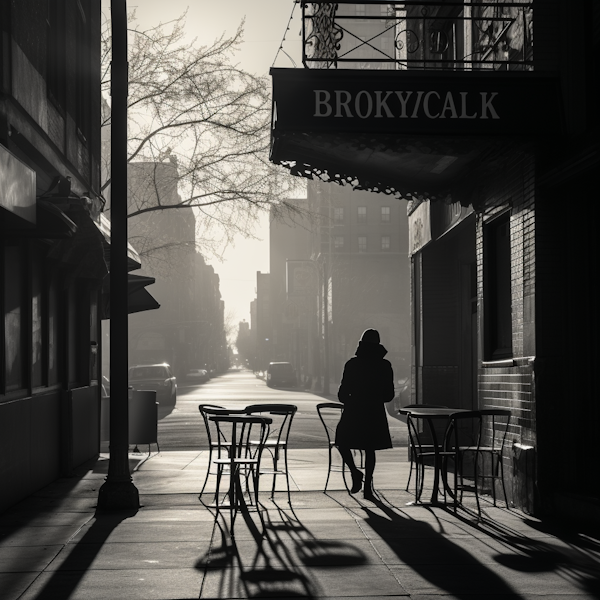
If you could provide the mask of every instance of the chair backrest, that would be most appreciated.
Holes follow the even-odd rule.
[[[208,444],[209,449],[213,441],[216,441],[217,437],[217,428],[215,424],[209,420],[209,415],[214,413],[215,410],[225,411],[225,407],[213,404],[203,403],[198,405],[198,408],[204,422]]]
[[[258,404],[250,405],[245,408],[245,413],[251,415],[269,415],[273,420],[270,430],[270,434],[271,438],[276,440],[278,444],[287,444],[292,423],[294,416],[297,411],[297,406],[290,404],[272,404],[267,403],[263,404]]]
[[[234,415],[219,414],[208,416],[210,422],[215,424],[218,432],[217,439],[219,444],[218,449],[219,456],[227,456],[231,459],[256,458],[260,459],[264,445],[269,435],[272,419],[268,417],[261,417],[239,413]],[[220,444],[228,444],[221,449]]]
[[[482,443],[498,451],[502,451],[504,447],[509,428],[511,416],[511,411],[508,409],[500,409],[484,408],[479,411],[483,418],[482,433]]]
[[[445,450],[449,450],[458,448],[462,446],[470,446],[479,448],[481,442],[482,432],[482,416],[481,411],[475,410],[468,410],[451,414],[443,444]]]
[[[335,433],[339,420],[344,409],[344,404],[337,402],[327,402],[325,403],[321,403],[316,406],[318,414],[326,433],[328,442],[331,445],[335,439]]]

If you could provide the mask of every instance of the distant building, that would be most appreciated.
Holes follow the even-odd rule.
[[[152,294],[161,306],[156,312],[131,315],[129,329],[129,364],[144,364],[158,362],[168,362],[177,377],[183,378],[190,368],[205,368],[215,371],[222,371],[228,366],[227,344],[225,340],[223,306],[220,293],[219,278],[196,250],[195,236],[196,230],[195,216],[191,208],[151,210],[130,218],[129,237],[145,260],[142,273],[155,277],[156,281],[152,288]],[[180,203],[177,185],[179,180],[176,161],[170,160],[163,162],[131,162],[128,171],[129,213],[155,207],[159,204],[166,206]]]
[[[256,305],[256,353],[257,357],[255,369],[260,370],[265,370],[271,360],[275,360],[273,352],[273,344],[277,342],[273,338],[273,322],[271,310],[271,277],[269,273],[265,273],[257,272]]]
[[[322,294],[328,291],[326,313],[330,316],[327,334],[330,363],[330,378],[339,382],[345,361],[354,355],[359,338],[365,329],[374,328],[379,331],[396,375],[407,375],[410,370],[411,331],[410,326],[410,263],[408,257],[408,223],[404,207],[394,198],[315,182],[308,182],[309,208],[322,216],[313,241],[313,254],[329,284]]]

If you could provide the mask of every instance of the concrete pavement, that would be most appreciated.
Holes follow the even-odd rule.
[[[327,466],[326,450],[291,450],[292,506],[287,505],[285,492],[278,492],[273,503],[267,491],[261,493],[262,510],[239,514],[235,523],[235,541],[230,534],[228,513],[219,518],[197,498],[207,464],[206,452],[166,452],[150,455],[130,455],[134,481],[140,492],[142,507],[136,513],[96,514],[97,491],[104,480],[108,461],[105,455],[72,478],[59,480],[0,516],[0,600],[65,600],[229,598],[265,597],[286,598],[412,598],[422,600],[503,598],[573,600],[600,598],[600,537],[545,523],[513,510],[492,506],[488,498],[483,503],[483,519],[477,520],[472,499],[456,513],[444,507],[409,505],[414,496],[404,490],[409,473],[405,447],[379,452],[375,483],[380,499],[376,502],[365,501],[360,493],[352,497],[345,491],[340,473],[333,473],[328,494],[322,492]],[[211,499],[209,490],[202,498],[207,505]],[[211,476],[208,489],[215,484]]]

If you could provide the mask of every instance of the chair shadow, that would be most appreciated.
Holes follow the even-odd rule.
[[[354,500],[358,502],[364,522],[387,544],[402,564],[408,567],[433,586],[457,599],[472,600],[480,590],[488,590],[499,597],[506,595],[517,600],[522,597],[503,579],[463,548],[437,531],[429,523],[415,519],[403,513],[401,509],[376,497],[373,502],[375,509],[363,503],[356,496]],[[455,568],[459,566],[467,566],[470,574],[470,580],[463,577],[464,571]],[[416,545],[415,540],[425,540],[420,551]],[[423,552],[424,560],[419,559],[419,552]],[[455,516],[454,511],[448,510],[448,514]],[[438,519],[439,526],[443,529],[443,523]],[[412,543],[407,543],[407,536],[411,539]]]
[[[526,517],[522,519],[524,525],[539,532],[555,538],[556,542],[543,538],[535,538],[527,536],[517,530],[495,520],[482,518],[480,522],[468,520],[459,515],[463,522],[493,538],[507,548],[507,552],[495,555],[494,559],[499,563],[513,570],[525,573],[559,572],[567,574],[570,580],[577,583],[584,592],[600,598],[600,536],[597,531],[591,535],[581,534],[562,523],[554,523],[547,521],[536,521]]]
[[[316,598],[322,595],[318,584],[310,575],[309,568],[318,566],[341,567],[364,564],[367,559],[362,551],[350,544],[318,540],[301,521],[289,505],[282,507],[273,502],[273,507],[266,508],[263,504],[254,512],[242,508],[240,513],[246,529],[243,536],[232,536],[225,519],[215,519],[216,527],[210,549],[206,556],[200,558],[195,567],[204,571],[204,580],[208,575],[219,576],[216,597],[231,597],[235,594],[241,594],[245,597],[300,598]]]

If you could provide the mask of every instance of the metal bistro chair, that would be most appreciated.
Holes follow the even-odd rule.
[[[406,418],[401,418],[407,425],[410,447],[410,466],[409,475],[405,490],[409,491],[410,484],[412,477],[413,471],[416,470],[415,497],[418,500],[421,494],[423,486],[425,465],[425,458],[435,456],[433,445],[422,443],[414,420],[409,415],[405,415]],[[423,404],[410,404],[401,408],[448,408],[444,405]]]
[[[230,509],[232,532],[235,518],[238,510],[248,506],[258,507],[258,499],[261,458],[265,443],[268,437],[272,418],[240,414],[231,415],[215,414],[208,417],[211,422],[215,423],[218,431],[217,440],[228,440],[227,444],[223,449],[217,448],[217,457],[212,460],[217,469],[217,479],[214,503],[217,513],[226,508]],[[220,499],[220,486],[222,477],[225,473],[229,473],[229,484],[227,493],[228,501]],[[245,491],[248,496],[248,503],[244,498]],[[252,491],[248,484],[252,481]],[[242,479],[246,484],[242,488]],[[254,445],[251,440],[258,440]]]
[[[462,505],[463,492],[468,491],[474,492],[476,501],[478,514],[481,515],[481,511],[477,486],[477,476],[479,452],[482,435],[482,418],[481,411],[474,410],[454,413],[450,417],[443,443],[443,449],[440,453],[444,460],[443,476],[445,488],[449,477],[448,466],[450,461],[454,462],[452,494],[455,512],[460,502]],[[473,476],[474,482],[473,486],[465,483],[464,454],[467,450],[474,452]]]
[[[343,461],[341,467],[333,467],[332,452],[333,448],[337,448],[335,444],[335,433],[344,407],[343,403],[337,402],[328,402],[326,403],[321,403],[316,406],[318,414],[326,433],[328,445],[328,471],[324,489],[324,493],[326,492],[331,472],[334,471],[341,472],[347,489],[349,488],[346,481],[345,464]],[[359,467],[364,468],[364,454],[359,449],[360,457]]]
[[[276,479],[278,475],[285,475],[287,490],[288,502],[291,506],[291,501],[288,464],[288,444],[289,434],[294,416],[297,410],[297,406],[289,404],[256,404],[247,406],[245,410],[246,414],[259,415],[266,415],[273,419],[273,422],[270,429],[270,434],[264,445],[265,449],[269,452],[272,458],[273,464],[272,469],[267,469],[261,468],[260,475],[273,475],[271,498],[275,495]],[[259,444],[259,440],[251,440],[250,444],[257,446]],[[280,461],[282,451],[283,455],[283,467]]]
[[[204,491],[210,475],[217,475],[217,471],[211,470],[213,465],[213,454],[216,450],[218,458],[222,458],[221,452],[230,446],[230,442],[226,439],[218,439],[219,435],[225,435],[218,430],[215,423],[209,420],[209,416],[217,414],[239,414],[244,412],[243,409],[228,409],[222,406],[206,403],[197,406],[202,417],[206,432],[209,456],[208,457],[208,465],[204,482],[199,495],[202,495]]]
[[[491,480],[491,489],[494,507],[496,504],[496,481],[500,479],[507,509],[509,506],[504,479],[503,454],[511,417],[511,411],[507,409],[482,409],[477,411],[481,416],[481,431],[477,445],[463,445],[459,447],[461,468],[465,453],[475,453],[476,470],[475,475],[475,492],[478,496],[477,479],[485,480]],[[485,468],[485,455],[490,456],[490,472],[486,475]],[[476,459],[481,456],[481,463]]]

